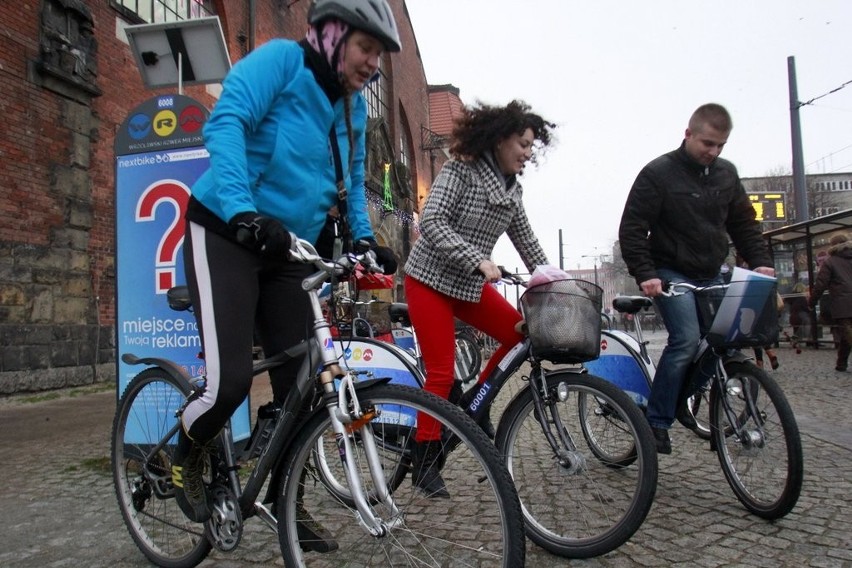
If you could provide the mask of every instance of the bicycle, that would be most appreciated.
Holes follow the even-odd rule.
[[[658,465],[653,437],[649,426],[638,408],[622,390],[601,378],[591,375],[581,366],[545,369],[546,358],[579,363],[588,356],[577,350],[567,355],[535,350],[532,337],[528,336],[504,357],[490,375],[453,401],[478,423],[486,416],[487,410],[510,379],[515,378],[523,385],[503,411],[496,430],[495,444],[503,457],[519,493],[527,535],[532,541],[553,554],[570,558],[585,558],[602,555],[619,547],[638,530],[651,507],[656,489]],[[528,325],[558,323],[569,330],[586,329],[593,337],[592,346],[597,352],[599,324],[593,320],[548,322],[545,315],[528,309],[524,314]],[[600,311],[600,289],[590,283],[570,280],[583,288],[579,302],[597,302],[596,312]],[[611,454],[629,450],[634,453],[630,463],[620,463]],[[396,304],[396,315],[409,323],[406,304]],[[504,282],[523,285],[522,279],[504,271]],[[559,303],[555,313],[559,317],[566,316]],[[606,443],[610,450],[600,453],[599,446]],[[597,440],[597,444],[589,444],[589,434]],[[555,296],[558,289],[549,291]]]
[[[711,440],[711,450],[716,452],[726,479],[739,501],[754,515],[771,520],[783,517],[793,509],[799,497],[803,480],[803,460],[800,436],[794,414],[781,388],[770,375],[758,367],[737,348],[771,343],[778,326],[774,314],[774,279],[746,283],[741,272],[736,272],[731,283],[697,286],[683,282],[669,283],[669,294],[694,293],[699,301],[699,314],[703,332],[699,349],[687,372],[688,407],[697,424],[692,429],[702,438]],[[601,341],[606,344],[607,353],[598,360],[586,364],[590,369],[622,388],[641,406],[646,406],[656,367],[648,355],[639,318],[633,318],[637,322],[635,338],[618,331],[603,331]],[[652,305],[652,299],[642,296],[614,298],[613,309],[625,313],[636,313]],[[749,310],[757,316],[748,335],[742,335],[747,323],[728,318]],[[735,307],[742,298],[750,305],[741,308]]]
[[[359,302],[349,297],[343,291],[333,291],[330,298],[331,313],[349,322],[338,324],[338,329],[342,337],[374,338],[394,344],[408,351],[412,356],[421,373],[425,374],[415,333],[408,317],[406,304],[392,303],[388,304],[388,314],[391,325],[396,325],[389,333],[381,334],[377,333],[372,323],[353,309],[359,305],[368,305],[374,302]],[[456,381],[463,385],[470,386],[478,377],[481,370],[483,357],[481,348],[468,327],[457,321],[455,336],[455,350],[456,354],[454,372]],[[358,298],[357,282],[349,282],[355,285],[354,297]]]
[[[325,281],[350,271],[357,263],[375,269],[372,253],[347,254],[332,263],[323,261],[309,242],[294,239],[293,259],[315,265],[318,271],[304,280],[315,318],[309,339],[254,365],[256,375],[295,357],[306,356],[295,385],[280,408],[273,407],[256,422],[251,441],[242,448],[235,446],[228,425],[211,445],[204,478],[213,502],[213,516],[203,525],[192,523],[181,513],[175,501],[170,471],[180,414],[188,397],[202,387],[203,377],[190,378],[180,366],[168,360],[124,354],[126,363],[150,365],[129,383],[119,402],[111,440],[113,480],[123,519],[135,543],[149,560],[160,566],[183,567],[198,565],[214,548],[226,552],[237,548],[247,519],[255,515],[277,533],[285,566],[399,564],[442,566],[453,563],[514,567],[524,565],[525,545],[520,505],[513,483],[495,448],[477,426],[456,407],[421,390],[388,383],[388,378],[355,379],[365,373],[344,370],[339,345],[333,341],[319,302],[318,291]],[[425,412],[440,422],[453,449],[444,453],[443,473],[452,498],[432,500],[401,480],[398,473],[409,469],[416,413]],[[317,464],[334,472],[345,499],[325,484]],[[311,539],[314,514],[334,539]],[[188,302],[176,298],[172,307],[186,309]],[[458,530],[473,525],[476,531]]]

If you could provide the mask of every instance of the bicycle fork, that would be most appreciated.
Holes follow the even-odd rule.
[[[586,461],[582,453],[578,451],[575,443],[562,422],[557,407],[557,402],[564,402],[563,396],[567,398],[567,390],[564,395],[562,389],[557,388],[556,399],[547,387],[546,375],[539,364],[535,364],[532,369],[529,381],[534,404],[535,415],[559,465],[569,474],[579,473],[586,469]]]
[[[745,448],[761,447],[765,444],[764,418],[757,407],[755,398],[756,390],[741,379],[739,386],[731,385],[731,380],[724,367],[724,362],[722,358],[717,358],[717,368],[715,378],[717,382],[718,393],[717,404],[721,404],[728,422],[733,430],[733,434]],[[730,396],[740,396],[745,403],[745,416],[737,416],[729,401]],[[754,419],[754,429],[746,428],[749,416]]]
[[[402,515],[388,488],[373,433],[371,422],[381,412],[374,407],[363,409],[358,401],[352,373],[348,373],[342,377],[337,394],[337,401],[330,400],[327,405],[337,442],[338,449],[352,497],[357,509],[359,523],[374,537],[385,537],[390,531],[403,523]],[[382,503],[389,509],[389,522],[377,516],[374,509],[369,504],[363,489],[362,476],[358,466],[354,442],[357,434],[360,439],[367,461],[377,501]]]

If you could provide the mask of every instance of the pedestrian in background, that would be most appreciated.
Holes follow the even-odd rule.
[[[852,350],[852,244],[846,234],[838,234],[831,237],[828,257],[822,262],[809,298],[809,306],[811,310],[815,308],[824,292],[828,292],[829,306],[833,325],[837,330],[838,343],[835,370],[841,372],[847,371],[849,354]]]

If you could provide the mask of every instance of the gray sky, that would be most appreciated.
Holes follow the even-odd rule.
[[[707,101],[725,105],[733,116],[734,128],[723,155],[737,166],[742,177],[762,176],[779,169],[791,172],[791,141],[787,58],[794,55],[800,102],[824,95],[852,79],[852,0],[723,0],[700,2],[693,0],[631,0],[583,2],[567,0],[407,0],[428,83],[458,86],[463,101],[504,104],[514,98],[525,100],[540,114],[559,125],[556,144],[539,166],[524,173],[525,203],[534,228],[553,265],[559,262],[558,232],[563,229],[565,267],[591,268],[593,260],[582,255],[608,254],[615,239],[624,201],[637,172],[653,158],[679,146],[691,111]],[[852,170],[852,84],[801,108],[804,157],[807,174]],[[511,268],[521,263],[505,236],[495,249],[495,261]]]

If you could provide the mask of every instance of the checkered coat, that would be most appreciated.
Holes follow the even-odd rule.
[[[506,180],[494,170],[485,157],[470,161],[452,159],[446,163],[435,180],[422,212],[419,237],[414,246],[405,265],[405,273],[444,294],[466,301],[475,302],[479,301],[485,277],[477,268],[482,261],[490,258],[498,238],[504,233],[508,235],[528,270],[532,272],[537,265],[547,264],[547,258],[531,228],[522,201],[522,188],[513,175]]]

